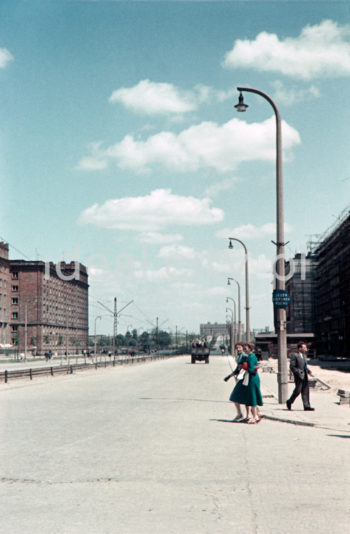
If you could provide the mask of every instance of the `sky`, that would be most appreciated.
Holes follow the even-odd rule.
[[[273,328],[272,279],[276,234],[275,118],[271,105],[259,95],[244,93],[247,111],[238,114],[234,106],[238,101],[237,86],[255,88],[271,96],[282,116],[283,171],[286,259],[308,250],[308,242],[317,241],[349,205],[350,179],[350,107],[346,96],[350,94],[350,8],[348,2],[328,1],[174,1],[15,0],[0,3],[0,238],[10,244],[10,258],[49,261],[80,261],[88,267],[90,332],[112,334],[113,320],[101,303],[111,310],[116,296],[119,315],[118,333],[135,328],[141,333],[158,325],[171,332],[198,332],[200,323],[229,321],[237,303],[237,284],[227,286],[227,276],[237,279],[241,289],[242,322],[245,317],[244,249],[238,243],[229,251],[228,236],[243,240],[248,250],[251,327],[257,329]]]

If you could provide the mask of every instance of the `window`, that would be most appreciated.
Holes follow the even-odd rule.
[[[18,325],[12,325],[12,332],[17,332],[18,330]]]
[[[18,319],[18,312],[12,312],[12,319]]]
[[[12,300],[12,304],[14,305],[18,305],[18,299],[19,301],[18,297],[13,297]]]
[[[18,280],[18,272],[13,272],[12,275],[12,279],[17,280]]]
[[[18,292],[18,285],[13,285],[12,288],[13,293],[14,292]]]

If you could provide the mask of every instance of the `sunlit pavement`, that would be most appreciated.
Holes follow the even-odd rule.
[[[226,358],[212,357],[209,365],[199,363],[191,366],[189,356],[172,359],[66,375],[40,377],[32,381],[21,380],[0,386],[0,426],[2,531],[7,534],[76,534],[223,534],[229,532],[265,534],[314,533],[341,533],[347,530],[349,516],[349,433],[342,430],[287,424],[266,418],[256,425],[233,423],[234,409],[228,398],[234,383],[222,381],[230,370]],[[317,411],[298,414],[297,400],[293,412],[289,413],[270,395],[274,393],[276,375],[261,372],[266,417],[280,410],[283,416],[308,418],[313,423],[321,407],[313,391],[310,398]],[[334,405],[332,409],[338,408],[346,413],[346,407]]]

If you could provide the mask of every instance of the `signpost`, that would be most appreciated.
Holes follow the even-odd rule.
[[[290,302],[290,296],[288,292],[282,289],[277,289],[273,291],[272,300],[274,305],[278,308],[287,308]]]

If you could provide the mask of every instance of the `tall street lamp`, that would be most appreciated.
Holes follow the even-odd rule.
[[[250,318],[249,295],[249,285],[248,262],[248,253],[246,245],[242,241],[238,239],[233,237],[229,237],[229,249],[233,249],[232,241],[236,241],[240,243],[243,247],[245,252],[245,301],[246,307],[245,305],[246,315],[246,341],[249,342],[250,340]]]
[[[282,154],[282,144],[281,117],[278,108],[272,99],[266,94],[259,90],[237,86],[237,90],[240,91],[238,104],[235,106],[238,112],[245,112],[248,106],[244,103],[242,92],[246,91],[257,94],[261,96],[270,103],[274,111],[276,120],[276,244],[276,253],[275,289],[285,292],[285,287],[284,230],[283,191]],[[277,319],[278,368],[278,397],[279,403],[284,403],[288,397],[287,346],[286,323],[286,309],[281,307],[276,307]]]
[[[226,308],[226,314],[229,310],[231,313],[231,318],[230,331],[230,335],[231,355],[234,356],[234,347],[235,343],[234,328],[234,324],[236,321],[236,304],[234,301],[234,313],[233,310],[230,308]]]
[[[96,316],[95,320],[94,321],[94,347],[95,361],[97,364],[97,356],[96,347],[97,343],[96,336],[96,324],[97,320],[103,318],[100,316]]]
[[[238,334],[239,340],[241,337],[241,309],[240,290],[240,286],[239,282],[235,279],[231,277],[228,277],[227,280],[227,285],[231,285],[230,281],[232,280],[232,281],[236,282],[238,290]]]
[[[236,302],[233,298],[229,297],[226,297],[226,302],[227,304],[230,299],[233,302],[234,306],[234,321],[232,321],[231,326],[231,355],[234,356],[235,351],[237,322]]]

